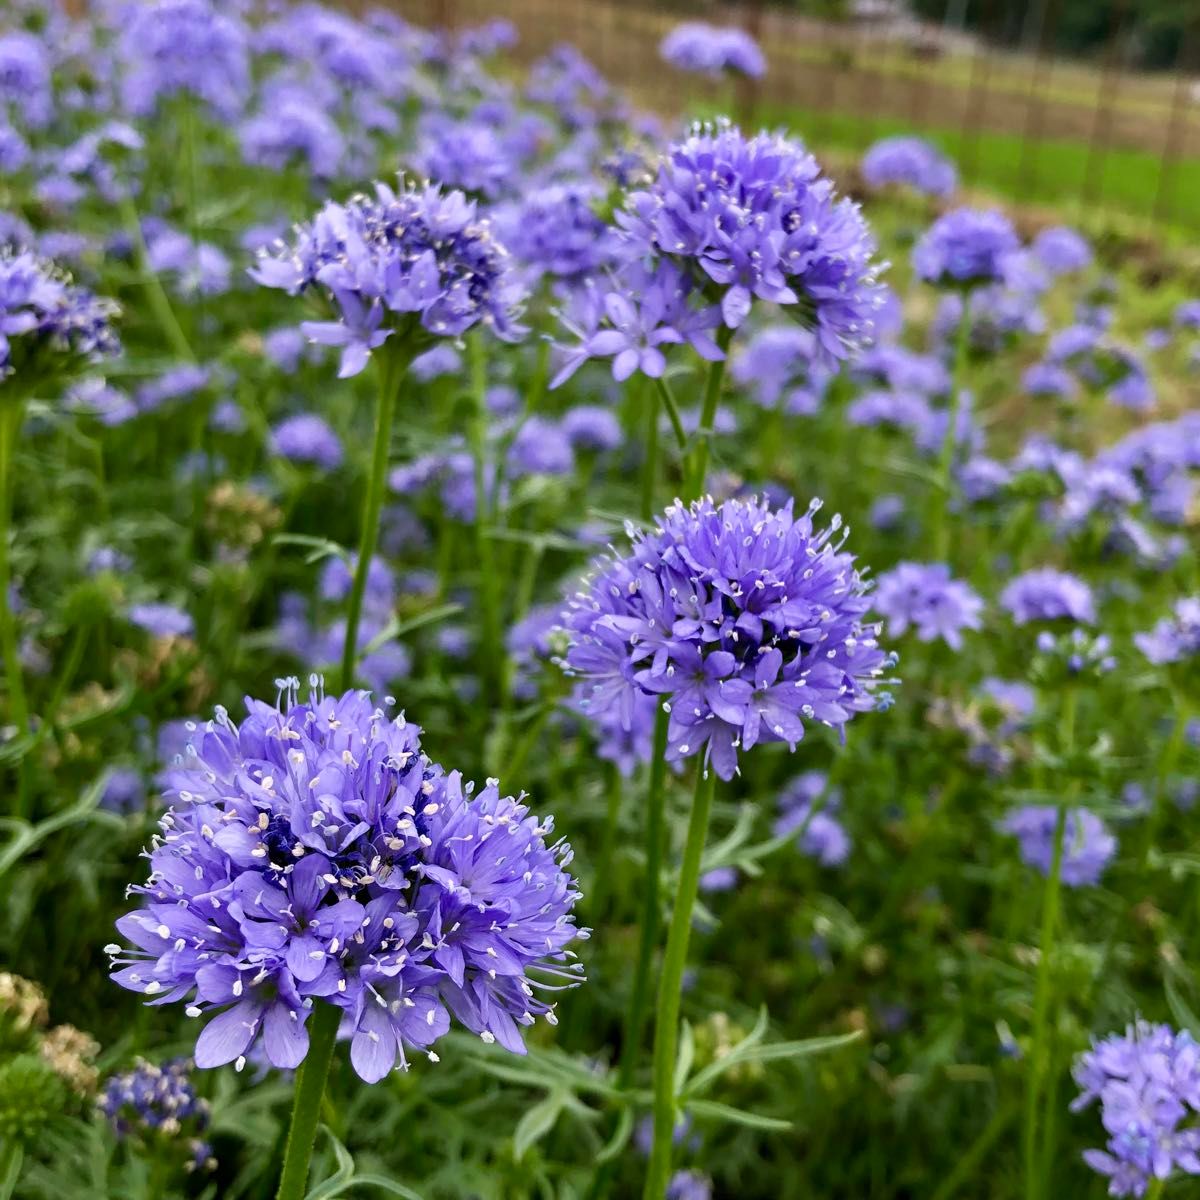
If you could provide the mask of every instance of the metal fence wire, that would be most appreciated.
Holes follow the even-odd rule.
[[[1054,54],[1064,4],[1059,0],[947,0],[941,19],[915,19],[900,0],[851,0],[849,16],[834,20],[762,0],[731,4],[674,4],[637,0],[391,0],[395,8],[417,23],[454,28],[506,16],[519,30],[518,57],[530,61],[561,42],[571,42],[642,106],[671,117],[690,109],[731,109],[762,124],[790,124],[817,146],[825,144],[856,151],[887,132],[925,132],[956,156],[964,182],[1038,203],[1076,203],[1085,209],[1123,213],[1167,226],[1200,231],[1200,0],[1194,3],[1172,68],[1147,72],[1133,67],[1130,31],[1138,0],[1112,0],[1103,50],[1084,61]],[[730,87],[682,76],[662,63],[657,48],[663,35],[683,18],[742,26],[760,41],[770,66],[764,80]],[[969,1],[976,21],[971,33],[962,28]]]

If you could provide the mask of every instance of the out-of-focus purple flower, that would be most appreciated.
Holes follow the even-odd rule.
[[[413,164],[420,175],[448,188],[455,188],[484,200],[495,200],[518,170],[497,132],[491,125],[477,120],[457,120],[443,113],[434,112],[426,116],[421,123]]]
[[[357,374],[365,367],[372,351],[394,334],[405,340],[410,352],[423,348],[439,337],[457,337],[481,321],[500,337],[513,340],[523,332],[515,320],[522,293],[513,273],[509,254],[492,236],[490,225],[460,192],[443,193],[435,186],[395,190],[377,182],[373,196],[359,195],[344,205],[329,201],[309,225],[297,226],[294,243],[261,255],[251,275],[262,285],[287,291],[292,295],[316,289],[332,304],[337,320],[303,323],[304,333],[319,344],[342,346],[341,377]]]
[[[568,411],[562,418],[561,427],[572,445],[576,450],[599,452],[616,450],[622,443],[623,436],[620,424],[616,416],[610,409],[597,405],[578,405]]]
[[[817,351],[814,335],[808,330],[789,324],[768,326],[754,334],[733,358],[730,371],[732,377],[759,405],[769,409],[780,408],[794,416],[813,415],[817,410],[830,378],[830,372],[816,363]]]
[[[971,287],[1004,280],[1005,260],[1019,248],[1019,240],[1009,220],[999,212],[960,208],[943,215],[934,222],[914,247],[912,258],[915,271],[920,278],[937,285]]]
[[[53,113],[52,64],[46,43],[31,33],[16,28],[0,36],[0,109],[10,107],[19,112],[24,124],[30,128],[40,129],[50,121]]]
[[[829,787],[827,775],[821,771],[806,771],[790,783],[779,798],[780,813],[773,830],[777,838],[798,834],[797,846],[806,854],[818,860],[823,866],[834,867],[842,865],[849,856],[852,842],[836,814],[841,806],[841,793],[839,789]]]
[[[666,1193],[666,1200],[712,1200],[712,1180],[700,1170],[678,1170],[671,1176]]]
[[[212,374],[208,368],[194,364],[185,364],[166,370],[156,379],[151,380],[141,386],[134,395],[138,410],[143,413],[157,410],[170,401],[190,398],[205,389],[209,384]]]
[[[1029,396],[1042,397],[1071,398],[1078,392],[1078,384],[1074,376],[1062,366],[1048,362],[1036,362],[1026,369],[1022,376],[1022,388]]]
[[[308,1018],[315,999],[338,1007],[354,1070],[368,1083],[381,1079],[413,1048],[426,1052],[449,1028],[451,1014],[486,1041],[523,1053],[522,1027],[553,1011],[536,993],[539,982],[577,980],[568,949],[580,935],[570,912],[579,896],[567,871],[569,846],[545,841],[553,827],[490,782],[479,794],[421,754],[418,730],[358,692],[297,702],[294,682],[286,683],[278,707],[251,700],[239,727],[220,709],[191,742],[195,768],[168,771],[168,794],[174,802],[152,851],[149,881],[130,890],[143,897],[143,906],[118,920],[118,929],[134,948],[111,947],[115,982],[158,1003],[187,1002],[190,1015],[207,1017],[194,1053],[201,1068],[243,1061],[257,1045],[276,1068],[297,1068],[309,1050]]]
[[[410,372],[413,378],[419,382],[429,382],[442,376],[458,374],[462,368],[462,356],[451,344],[443,343],[435,346],[416,357],[411,365]]]
[[[215,1165],[210,1146],[196,1137],[207,1129],[210,1113],[207,1101],[197,1096],[190,1079],[191,1063],[180,1058],[159,1066],[139,1059],[132,1070],[111,1076],[105,1081],[97,1101],[99,1110],[108,1121],[118,1139],[135,1138],[149,1133],[173,1138],[188,1136],[192,1169],[212,1169]]]
[[[243,433],[247,428],[245,412],[237,401],[230,399],[219,402],[214,408],[209,419],[210,427],[217,432],[235,435]]]
[[[293,462],[313,465],[325,470],[335,470],[343,461],[343,450],[340,441],[334,431],[322,417],[314,413],[304,413],[287,418],[274,427],[271,434],[271,445],[273,452]]]
[[[1088,585],[1077,577],[1053,568],[1035,568],[1013,578],[1005,587],[1000,597],[1000,603],[1010,613],[1017,624],[1065,619],[1091,625],[1096,619],[1095,603],[1092,592]]]
[[[974,455],[961,465],[957,472],[957,478],[965,499],[971,503],[978,503],[992,499],[998,495],[1008,486],[1012,479],[1012,473],[1009,467],[1002,463],[982,455]]]
[[[567,475],[573,471],[575,462],[571,441],[560,424],[534,414],[523,422],[512,441],[508,455],[510,473],[515,477],[532,474]]]
[[[1096,678],[1115,670],[1117,663],[1111,652],[1111,642],[1107,635],[1091,632],[1077,627],[1069,631],[1056,635],[1048,630],[1039,631],[1035,643],[1038,653],[1034,670],[1045,679],[1052,679],[1056,682],[1064,676],[1073,680],[1086,674]]]
[[[1074,887],[1095,885],[1116,853],[1117,842],[1101,818],[1086,809],[1076,808],[1066,812],[1061,861],[1061,878],[1064,885]],[[1048,876],[1052,866],[1058,809],[1055,805],[1029,805],[1015,809],[998,824],[1001,830],[1017,837],[1023,862]]]
[[[123,574],[133,569],[133,560],[130,556],[111,546],[103,545],[93,550],[87,561],[87,572],[92,575],[104,572],[112,572],[118,574]]]
[[[191,637],[194,633],[194,623],[190,614],[180,608],[164,603],[144,603],[131,606],[128,611],[129,621],[156,637]]]
[[[1191,300],[1179,304],[1173,313],[1173,323],[1180,328],[1196,330],[1200,330],[1200,300]]]
[[[1159,621],[1150,632],[1136,634],[1134,640],[1137,647],[1152,664],[1159,665],[1175,664],[1200,656],[1200,595],[1180,599],[1175,605],[1173,616]]]
[[[922,138],[911,136],[893,136],[876,141],[865,153],[860,168],[863,178],[869,188],[877,190],[892,185],[902,185],[927,195],[943,198],[953,195],[958,183],[956,168],[951,160]]]
[[[1091,247],[1085,238],[1074,229],[1063,225],[1045,229],[1038,233],[1031,244],[1032,251],[1044,268],[1054,276],[1078,273],[1091,265],[1093,258]]]
[[[139,810],[144,806],[146,793],[145,784],[140,772],[129,767],[116,767],[111,772],[105,782],[99,801],[100,807],[121,814],[125,814]]]
[[[272,94],[265,98],[262,110],[242,124],[239,135],[243,157],[247,163],[282,172],[298,163],[315,180],[330,180],[337,176],[345,154],[345,142],[337,123],[297,86]]]
[[[738,870],[734,866],[715,867],[704,873],[699,880],[699,888],[702,893],[710,894],[723,892],[732,890],[737,887],[740,877]]]
[[[896,529],[902,521],[905,513],[905,502],[902,496],[895,494],[886,494],[879,497],[873,502],[868,516],[868,520],[872,527],[880,531],[890,531]]]
[[[980,692],[1004,714],[1010,724],[1010,732],[1026,724],[1036,710],[1037,693],[1030,685],[1022,681],[1005,680],[997,677],[989,677],[980,684]]]
[[[927,423],[932,411],[927,400],[919,393],[878,389],[866,392],[851,402],[846,411],[846,420],[852,425],[868,427],[891,426],[915,432]]]
[[[888,622],[888,633],[894,637],[903,636],[912,625],[920,642],[930,642],[940,638],[954,649],[961,649],[963,630],[978,630],[982,624],[983,601],[965,582],[953,579],[947,564],[904,562],[878,577],[874,606]]]
[[[762,78],[766,72],[766,60],[759,46],[749,34],[737,27],[720,27],[702,22],[685,22],[672,29],[660,42],[659,53],[664,61],[678,69],[717,77],[727,72],[755,79]]]
[[[819,722],[841,729],[857,713],[872,710],[882,698],[874,692],[891,660],[877,644],[874,627],[863,623],[870,602],[851,558],[834,539],[841,526],[840,517],[820,533],[813,526],[816,502],[798,519],[789,505],[777,510],[755,500],[730,499],[717,507],[709,499],[670,507],[652,532],[631,531],[632,547],[627,556],[599,559],[583,590],[570,599],[562,621],[572,641],[564,664],[577,679],[576,700],[593,720],[618,719],[629,730],[638,694],[658,695],[670,713],[668,761],[699,755],[725,780],[737,772],[738,754],[763,741],[780,741],[794,747],[804,736],[806,722]]]
[[[1078,1057],[1071,1072],[1081,1091],[1069,1108],[1077,1113],[1099,1099],[1101,1121],[1108,1137],[1104,1150],[1088,1149],[1082,1156],[1089,1167],[1108,1179],[1108,1194],[1116,1197],[1143,1197],[1153,1181],[1167,1180],[1177,1173],[1189,1176],[1200,1175],[1200,1131],[1193,1122],[1200,1109],[1200,1049],[1191,1034],[1140,1020],[1120,1034],[1093,1041],[1092,1048]]]
[[[73,384],[64,395],[64,403],[71,410],[92,415],[102,424],[108,427],[117,427],[136,417],[139,411],[137,406],[127,393],[111,385],[101,377],[89,376]]]
[[[629,253],[668,261],[689,272],[711,301],[719,302],[723,323],[731,330],[742,325],[756,300],[786,305],[801,324],[815,332],[818,358],[832,364],[851,357],[873,339],[875,315],[884,302],[873,238],[856,204],[838,197],[813,157],[802,146],[781,135],[763,133],[748,139],[735,126],[696,126],[687,139],[670,147],[658,164],[657,175],[647,188],[629,193],[616,217]]]
[[[601,197],[593,186],[574,182],[552,184],[529,193],[497,215],[497,225],[517,263],[556,280],[576,281],[600,271],[611,262],[614,249],[613,232],[597,214],[593,207]]]
[[[945,396],[950,392],[951,384],[949,369],[936,355],[918,353],[896,343],[884,342],[871,347],[850,367],[854,376],[877,384],[881,384],[894,391],[916,393],[923,397]]]
[[[148,239],[148,263],[156,273],[174,274],[177,278],[179,291],[185,295],[219,295],[229,290],[231,277],[231,265],[225,254],[217,247],[206,242],[195,243],[186,235],[174,230],[165,229]]]

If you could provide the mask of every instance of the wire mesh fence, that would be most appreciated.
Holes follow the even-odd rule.
[[[1103,50],[1084,61],[1055,54],[1062,0],[975,0],[976,28],[970,35],[961,28],[967,0],[947,0],[942,19],[916,19],[888,0],[859,0],[854,18],[824,19],[759,0],[717,7],[632,0],[392,0],[401,13],[420,23],[453,28],[502,17],[512,20],[521,35],[519,54],[532,59],[561,42],[571,41],[640,104],[665,115],[730,109],[761,124],[788,123],[813,141],[857,151],[885,133],[919,130],[956,156],[965,182],[1036,203],[1071,203],[1090,210],[1114,212],[1190,231],[1200,231],[1200,3],[1183,32],[1173,68],[1150,71],[1134,68],[1129,32],[1138,0],[1113,0]],[[770,64],[762,81],[717,85],[673,72],[658,56],[660,38],[679,20],[696,17],[744,27],[760,41]]]

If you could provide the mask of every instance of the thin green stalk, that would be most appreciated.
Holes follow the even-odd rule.
[[[189,362],[197,362],[195,354],[156,272],[150,267],[148,250],[142,231],[140,219],[131,199],[127,196],[122,196],[120,203],[123,221],[134,245],[135,262],[150,306],[167,341],[178,356]]]
[[[704,488],[710,451],[710,444],[724,377],[728,351],[734,331],[723,324],[717,332],[716,341],[725,357],[710,364],[695,448],[686,475],[683,500],[690,502],[700,497]]]
[[[488,527],[488,514],[492,510],[488,500],[486,450],[488,415],[486,400],[486,367],[480,333],[476,329],[468,338],[471,392],[473,411],[469,426],[470,444],[474,462],[476,552],[478,560],[481,637],[479,660],[485,702],[496,701],[499,688],[496,666],[501,647],[499,605],[493,546]]]
[[[653,1141],[642,1200],[664,1200],[669,1182],[676,1111],[674,1083],[683,980],[691,929],[692,913],[697,895],[702,859],[715,791],[715,772],[706,771],[702,762],[698,762],[696,784],[677,892],[672,913],[660,983],[656,1016],[653,1065],[654,1105]]]
[[[376,549],[394,414],[398,397],[410,358],[398,348],[384,346],[379,353],[378,367],[380,382],[377,402],[372,461],[364,505],[357,562],[349,601],[339,691],[344,691],[353,686],[358,650],[357,640],[362,606],[370,564]]]
[[[645,398],[646,424],[640,515],[644,522],[649,522],[655,511],[654,499],[658,472],[659,447],[658,428],[659,404],[659,394],[657,389]]]
[[[19,734],[28,733],[28,709],[10,594],[12,582],[10,551],[14,482],[15,449],[24,413],[24,403],[7,401],[0,411],[0,652],[4,657],[11,723],[16,726]]]
[[[688,440],[676,399],[668,382],[663,376],[654,380],[657,394],[661,400],[670,422],[677,444],[681,450],[686,449]]]
[[[596,866],[591,908],[593,922],[598,924],[604,918],[612,886],[612,871],[623,792],[623,780],[617,764],[609,762],[607,766],[607,798],[604,827]]]
[[[1176,771],[1186,738],[1186,732],[1190,717],[1190,710],[1182,695],[1173,691],[1172,695],[1175,717],[1171,732],[1159,760],[1155,790],[1150,814],[1146,824],[1143,847],[1142,863],[1145,868],[1161,827],[1166,809],[1168,791],[1171,779]]]
[[[930,1200],[950,1200],[972,1177],[976,1169],[1016,1115],[1016,1106],[999,1107],[977,1138],[959,1158],[954,1168],[933,1194]]]
[[[642,888],[638,952],[629,1004],[624,1027],[617,1085],[624,1090],[631,1086],[640,1052],[648,999],[650,970],[660,927],[660,884],[666,773],[665,757],[668,737],[669,715],[660,705],[656,718],[645,809],[644,846],[646,862]]]
[[[1155,1177],[1151,1181],[1150,1185],[1146,1193],[1146,1200],[1158,1200],[1162,1195],[1165,1185],[1165,1179]]]
[[[965,290],[962,294],[962,310],[958,326],[948,414],[949,418],[942,445],[938,471],[938,481],[933,498],[933,511],[930,531],[935,561],[945,561],[951,548],[947,515],[952,482],[952,470],[961,406],[961,396],[965,382],[970,330],[970,293]]]
[[[326,1084],[341,1016],[339,1009],[319,1000],[314,1003],[309,1029],[310,1042],[308,1052],[296,1075],[293,1108],[276,1200],[302,1200],[306,1194],[309,1169]]]

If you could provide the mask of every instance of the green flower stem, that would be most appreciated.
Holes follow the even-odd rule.
[[[469,440],[474,462],[476,552],[479,577],[479,601],[481,632],[479,659],[484,701],[489,704],[498,700],[501,681],[497,671],[501,650],[498,584],[493,545],[488,526],[491,507],[488,502],[486,463],[486,438],[489,417],[486,402],[486,365],[480,331],[476,329],[467,337],[470,372],[470,387],[473,411],[469,424]]]
[[[710,364],[695,448],[686,475],[683,500],[690,502],[700,497],[704,489],[710,450],[710,444],[724,377],[729,348],[734,331],[722,324],[716,334],[716,342],[725,357]]]
[[[980,1164],[1016,1116],[1016,1106],[998,1108],[977,1138],[959,1158],[954,1168],[933,1193],[931,1200],[948,1200],[959,1192],[974,1176]]]
[[[9,718],[20,736],[28,732],[28,709],[10,595],[12,581],[10,551],[16,446],[24,415],[24,402],[4,399],[0,408],[0,651],[3,655],[8,689]]]
[[[371,468],[364,505],[357,562],[349,601],[339,691],[344,691],[353,686],[358,652],[357,639],[363,601],[370,564],[376,548],[395,408],[411,356],[404,351],[386,344],[377,352],[379,383]]]
[[[1043,1180],[1038,1168],[1038,1104],[1047,1072],[1049,1051],[1047,1029],[1051,1005],[1051,965],[1057,932],[1061,890],[1061,875],[1067,814],[1074,783],[1068,781],[1065,794],[1058,807],[1050,870],[1044,891],[1035,994],[1030,1062],[1025,1101],[1023,1145],[1027,1200],[1040,1200]],[[1070,687],[1065,694],[1060,724],[1060,754],[1068,761],[1074,746],[1077,691]]]
[[[139,217],[131,199],[124,195],[119,202],[126,230],[133,242],[136,267],[150,307],[168,343],[176,354],[187,362],[194,363],[197,359],[175,313],[159,278],[150,265],[148,252]]]
[[[676,1100],[674,1084],[683,978],[691,929],[692,913],[698,890],[702,856],[707,835],[715,788],[715,773],[705,770],[703,762],[698,760],[696,784],[677,892],[672,913],[659,989],[655,1031],[653,1069],[654,1100],[653,1111],[654,1120],[652,1148],[642,1200],[665,1200],[670,1177],[673,1139],[676,1117]]]
[[[668,415],[677,444],[681,450],[686,449],[688,440],[674,394],[667,380],[663,376],[654,380],[656,391],[663,404],[665,410]]]
[[[309,1027],[310,1042],[308,1052],[296,1075],[293,1108],[276,1200],[302,1200],[306,1193],[309,1168],[326,1084],[341,1016],[340,1010],[318,999],[314,1005]]]
[[[938,481],[933,497],[933,507],[930,533],[934,561],[946,561],[950,548],[950,533],[947,521],[947,513],[952,483],[952,471],[957,432],[961,409],[961,396],[966,377],[970,327],[970,293],[966,290],[962,294],[962,310],[957,332],[954,365],[951,381],[947,428],[943,439],[938,470]]]
[[[1162,826],[1167,804],[1167,794],[1170,781],[1176,770],[1186,739],[1186,732],[1191,714],[1190,708],[1182,695],[1173,690],[1171,694],[1175,715],[1171,732],[1160,756],[1151,811],[1145,828],[1142,858],[1143,870],[1148,867],[1149,857]]]
[[[646,1015],[651,965],[659,934],[661,855],[663,834],[666,768],[665,757],[670,716],[661,706],[656,715],[645,810],[645,870],[642,888],[642,910],[639,925],[639,943],[631,994],[623,1031],[622,1047],[618,1076],[618,1086],[624,1090],[631,1086],[640,1052]]]
[[[1146,1193],[1146,1200],[1159,1200],[1164,1190],[1165,1184],[1165,1180],[1156,1177],[1151,1180],[1150,1185]]]
[[[655,512],[654,500],[657,480],[659,452],[658,423],[659,409],[659,392],[657,388],[645,399],[646,423],[640,514],[643,521],[649,523]]]
[[[618,766],[610,761],[607,765],[606,811],[591,897],[592,922],[598,925],[605,917],[613,885],[612,872],[623,793],[623,780]]]

